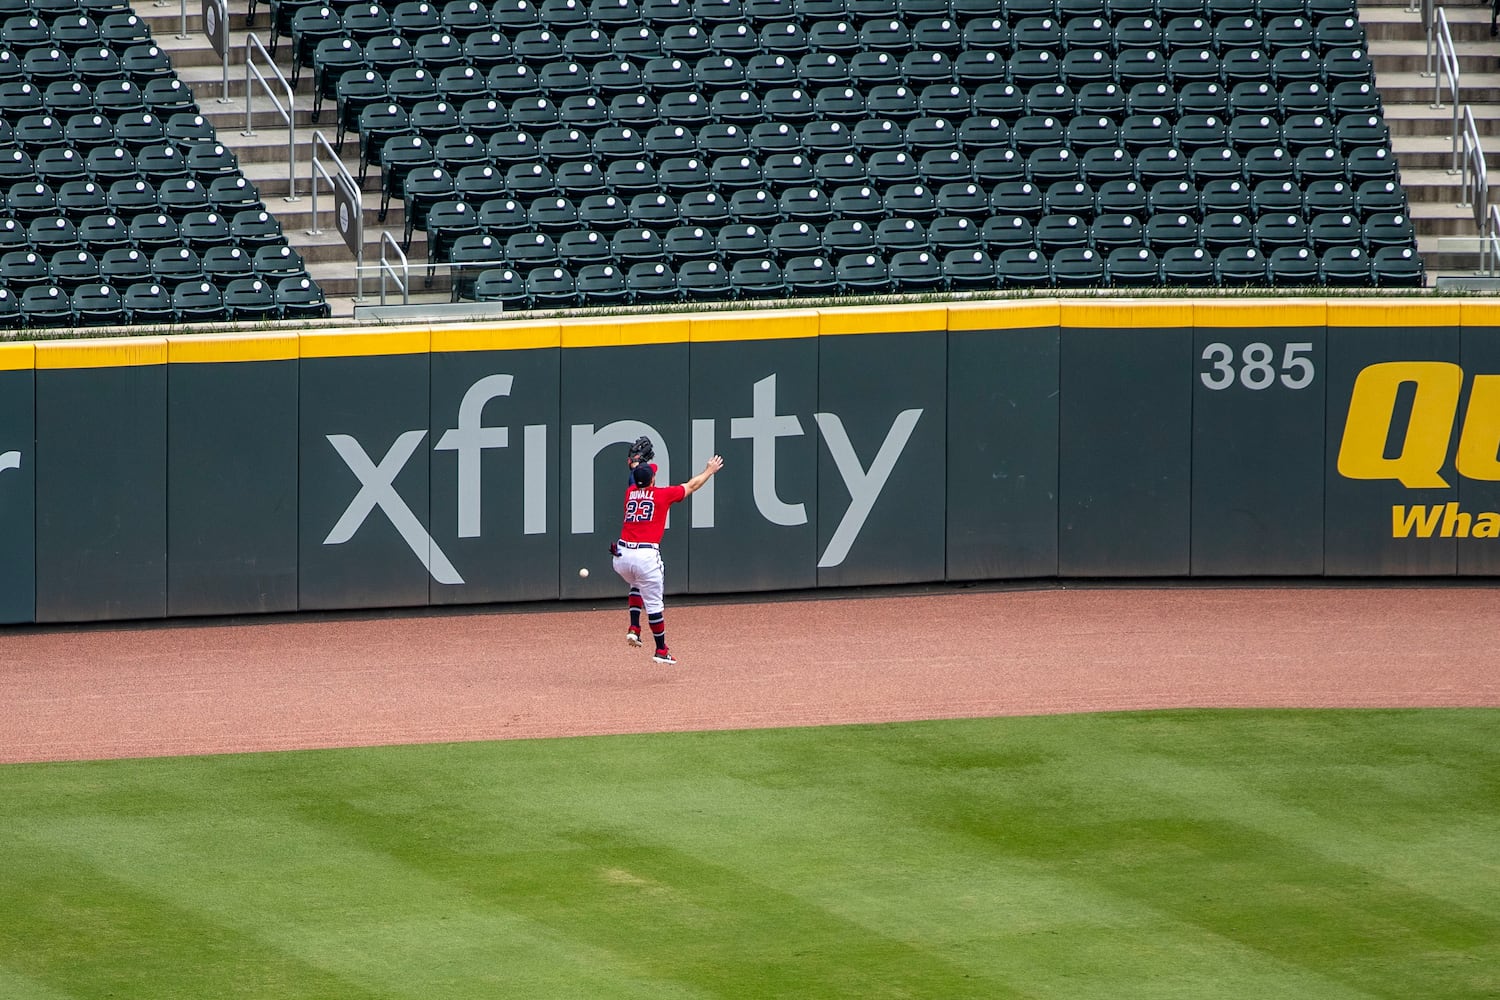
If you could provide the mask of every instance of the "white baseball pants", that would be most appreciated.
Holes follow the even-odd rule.
[[[627,584],[640,592],[646,613],[650,615],[663,612],[664,569],[659,550],[655,548],[620,548],[619,553],[613,560],[613,569]]]

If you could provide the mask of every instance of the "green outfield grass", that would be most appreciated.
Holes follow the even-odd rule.
[[[1172,712],[535,741],[0,768],[0,996],[8,1000],[75,998],[807,998],[1397,998],[1500,997],[1500,711]]]

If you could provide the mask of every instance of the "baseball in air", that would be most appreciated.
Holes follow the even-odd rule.
[[[580,578],[587,578],[589,575],[589,570],[586,568],[579,568],[578,574]]]

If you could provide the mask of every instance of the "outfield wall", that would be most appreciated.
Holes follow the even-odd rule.
[[[625,444],[644,432],[656,440],[663,481],[683,481],[718,451],[726,469],[674,512],[664,548],[670,592],[734,592],[949,580],[1094,577],[1496,575],[1500,561],[1500,304],[1454,300],[1031,301],[513,323],[498,325],[0,344],[0,623],[606,597],[619,591],[606,550],[621,520]]]

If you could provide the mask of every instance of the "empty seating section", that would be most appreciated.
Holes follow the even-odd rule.
[[[181,322],[282,317],[282,303],[298,303],[298,315],[326,313],[327,305],[254,188],[243,176],[234,153],[221,144],[145,23],[121,0],[9,0],[0,14],[0,290],[21,308],[0,311],[0,325],[33,327],[97,326],[125,322]],[[318,308],[306,307],[310,293]]]
[[[276,36],[288,39],[297,70],[310,70],[321,111],[359,157],[361,178],[378,169],[382,210],[404,201],[407,237],[426,230],[431,266],[453,265],[455,294],[537,306],[1033,287],[1415,285],[1425,280],[1353,0],[736,0],[521,0],[328,4],[272,2]]]

